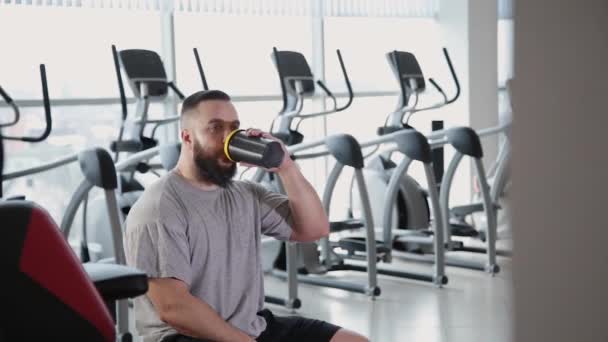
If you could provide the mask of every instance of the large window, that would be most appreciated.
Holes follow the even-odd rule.
[[[202,85],[196,66],[193,51],[194,46],[198,49],[208,82],[210,88],[221,89],[228,92],[232,96],[273,95],[278,97],[281,93],[279,79],[271,57],[273,47],[282,50],[291,50],[303,53],[312,68],[312,19],[307,16],[295,16],[207,15],[195,13],[175,13],[176,64],[178,84],[188,93],[201,89]],[[256,127],[267,131],[283,105],[280,100],[235,102],[242,127]],[[324,164],[322,160],[300,162],[300,166],[314,185],[320,190],[324,182]],[[301,128],[307,139],[314,138],[315,123],[320,121],[308,120],[303,123]],[[313,110],[308,100],[305,107],[307,112]],[[254,173],[250,171],[243,178],[250,177]]]
[[[335,54],[336,49],[340,49],[352,82],[356,98],[351,108],[328,119],[328,132],[334,133],[347,131],[360,139],[368,139],[376,135],[376,128],[383,125],[388,114],[397,108],[399,86],[389,66],[386,54],[395,50],[405,51],[414,53],[426,78],[433,77],[449,95],[453,93],[453,85],[446,62],[443,57],[439,24],[433,19],[358,18],[357,18],[327,18],[325,22],[325,57],[327,78],[339,89],[343,89],[340,70]],[[451,120],[443,110],[419,113],[413,116],[411,124],[422,132],[430,131],[432,120],[440,119]],[[420,98],[419,108],[442,101],[440,94],[430,85]],[[394,91],[396,95],[370,98],[356,96],[358,92],[370,91]]]
[[[106,105],[102,106],[71,106],[67,107],[57,106],[53,107],[53,130],[48,139],[43,142],[34,144],[9,141],[5,141],[5,173],[26,169],[65,157],[76,153],[88,147],[107,147],[110,141],[116,138],[119,126],[120,110],[119,105]],[[10,181],[4,182],[4,195],[24,195],[46,207],[53,217],[59,222],[71,195],[83,177],[76,162],[67,166],[29,177],[25,177]],[[3,134],[8,135],[26,136],[38,135],[44,127],[43,109],[34,107],[22,109],[22,119],[18,125],[8,129],[3,129]]]
[[[133,11],[102,9],[64,8],[17,6],[4,6],[0,11],[0,31],[5,33],[2,37],[3,48],[0,63],[0,71],[2,86],[16,99],[40,99],[37,65],[43,63],[47,65],[49,80],[49,89],[51,97],[55,99],[76,98],[119,97],[110,45],[117,44],[119,49],[132,48],[160,49],[160,17],[158,13],[150,11]]]
[[[257,96],[261,98],[235,102],[243,127],[257,127],[267,130],[281,107],[279,79],[271,59],[272,48],[302,52],[313,67],[313,45],[322,43],[313,39],[313,12],[307,10],[275,13],[267,11],[262,15],[254,15],[252,11],[237,14],[215,13],[189,13],[176,9],[172,20],[162,20],[159,10],[92,9],[3,5],[0,15],[0,31],[5,32],[3,53],[0,59],[0,84],[17,100],[40,99],[40,85],[37,67],[41,62],[47,65],[51,100],[67,99],[71,106],[53,105],[54,128],[50,138],[41,144],[7,143],[7,172],[29,167],[79,151],[88,146],[106,147],[117,136],[121,116],[114,68],[110,47],[114,43],[119,49],[142,48],[159,52],[170,36],[169,23],[174,23],[176,82],[186,95],[202,88],[192,49],[198,48],[210,87],[224,90],[239,100],[243,96]],[[385,55],[394,50],[414,52],[427,79],[431,76],[442,85],[447,94],[453,94],[453,85],[441,51],[443,41],[439,24],[434,18],[360,17],[328,17],[323,18],[323,40],[325,72],[329,88],[338,93],[346,92],[335,51],[340,48],[356,95],[352,107],[326,119],[327,134],[348,133],[363,141],[376,136],[376,130],[396,107],[398,86]],[[69,171],[47,173],[36,179],[25,179],[5,184],[7,194],[25,194],[35,199],[40,196],[43,205],[50,207],[55,218],[59,217],[70,195],[80,178],[77,166],[73,165]],[[498,70],[500,87],[513,75],[513,20],[501,19],[498,23]],[[43,128],[41,108],[25,107],[21,124],[4,134],[34,134]],[[432,120],[445,120],[447,128],[458,122],[448,109],[415,114],[410,123],[423,132],[429,132]],[[327,166],[323,160],[302,162],[302,167],[320,192],[325,181]],[[324,119],[316,118],[304,122],[301,127],[308,140],[323,136]],[[423,106],[439,101],[442,97],[430,86],[419,105]],[[115,98],[116,104],[87,106],[83,100],[88,98]],[[150,109],[154,117],[164,115],[161,103]],[[501,92],[500,103],[501,113],[508,110],[506,96]],[[321,109],[316,99],[313,107],[307,100],[305,112]],[[423,173],[415,168],[411,170],[418,179]],[[360,96],[370,92],[383,92],[371,97]],[[336,200],[337,210],[347,202]],[[0,114],[8,112],[8,108],[1,107]],[[36,23],[37,30],[32,30],[32,23]],[[351,13],[342,9],[342,15]]]
[[[301,16],[285,17],[255,16],[225,16],[182,13],[175,13],[176,62],[178,83],[189,93],[201,89],[201,83],[196,66],[192,48],[198,48],[210,88],[222,89],[233,95],[251,95],[280,94],[280,85],[276,71],[271,59],[272,48],[276,47],[280,50],[294,50],[303,53],[310,63],[312,42],[310,17]],[[262,126],[268,126],[269,121]]]
[[[392,90],[397,91],[398,85],[389,67],[386,54],[394,50],[408,51],[414,53],[419,61],[422,69],[429,76],[434,76],[443,71],[440,33],[438,23],[433,19],[375,18],[336,18],[330,17],[325,19],[325,51],[326,73],[330,83],[337,82],[341,86],[341,73],[335,50],[340,48],[355,91]]]

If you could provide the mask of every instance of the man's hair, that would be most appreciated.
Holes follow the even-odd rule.
[[[185,99],[182,104],[181,115],[182,127],[185,119],[193,113],[198,105],[203,102],[212,100],[231,101],[230,96],[224,92],[220,90],[202,90],[204,91],[199,91],[192,94]]]

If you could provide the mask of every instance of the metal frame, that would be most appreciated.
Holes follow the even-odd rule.
[[[468,261],[456,259],[452,259],[447,263],[450,265],[480,270],[484,270],[490,273],[497,273],[499,268],[496,262],[496,234],[497,229],[496,216],[496,209],[494,203],[491,198],[489,185],[487,179],[482,160],[474,158],[474,163],[475,169],[480,183],[483,207],[487,218],[488,225],[486,241],[488,259],[487,264],[482,265],[474,261]],[[461,249],[453,242],[449,221],[450,214],[449,199],[452,184],[457,168],[464,156],[461,152],[456,152],[450,163],[442,181],[441,190],[441,203],[442,211],[441,215],[446,223],[445,228],[445,242],[447,250],[456,251],[462,250],[466,252],[466,249]]]
[[[446,223],[445,240],[447,250],[486,254],[488,259],[485,265],[471,261],[466,261],[453,258],[448,259],[448,265],[483,270],[492,274],[498,273],[500,269],[497,263],[497,255],[510,256],[510,252],[498,251],[496,245],[498,230],[497,215],[499,198],[507,182],[507,169],[510,158],[510,144],[507,136],[501,145],[499,153],[490,173],[486,173],[482,159],[473,158],[473,163],[480,185],[482,206],[487,220],[486,234],[486,248],[469,247],[460,242],[453,241],[449,224],[450,211],[449,198],[451,187],[456,171],[464,155],[456,150],[442,181],[440,198],[442,209],[442,215]],[[502,130],[494,133],[506,133],[510,127],[510,123]],[[493,174],[492,185],[487,174]]]
[[[110,228],[114,245],[115,261],[117,264],[126,265],[126,259],[123,246],[122,222],[117,202],[115,190],[104,190],[108,214],[110,218]],[[73,221],[80,206],[85,200],[90,192],[95,186],[85,178],[75,190],[65,211],[60,225],[60,229],[64,237],[67,240],[70,233]],[[17,178],[36,174],[70,164],[78,161],[78,153],[32,168],[21,170],[4,175],[2,181],[6,181]],[[116,323],[119,336],[129,333],[129,301],[125,299],[117,301],[116,306]]]
[[[433,168],[431,163],[424,163],[424,168],[431,204],[431,208],[435,218],[433,230],[434,236],[427,239],[421,239],[414,237],[411,241],[427,243],[432,244],[434,248],[434,271],[433,275],[419,274],[412,274],[411,278],[419,280],[428,281],[440,286],[447,283],[447,278],[445,274],[445,254],[444,241],[445,221],[441,215],[441,210]],[[397,196],[400,189],[401,179],[407,175],[407,171],[413,160],[405,155],[404,158],[393,172],[389,181],[383,204],[384,206],[382,226],[383,232],[383,240],[390,251],[389,256],[393,253],[392,245],[393,239],[392,220],[394,204],[397,200]],[[401,238],[407,241],[409,237],[403,236]]]
[[[484,253],[488,255],[488,262],[484,264],[452,256],[444,255],[445,265],[485,271],[492,274],[498,273],[500,269],[496,262],[496,255],[502,255],[509,256],[508,252],[496,250],[497,229],[496,216],[497,208],[496,204],[502,187],[506,181],[506,170],[510,155],[510,147],[506,138],[494,167],[495,176],[491,187],[481,160],[475,160],[474,164],[482,189],[482,201],[485,213],[488,220],[487,248],[468,247],[462,244],[458,244],[452,240],[449,227],[449,191],[457,168],[464,155],[457,152],[452,159],[444,176],[441,187],[441,193],[439,197],[441,211],[435,218],[442,217],[444,227],[443,231],[445,248],[449,251],[459,251],[477,253]],[[497,126],[480,130],[476,132],[480,138],[506,133],[511,128],[511,122],[506,122]],[[432,132],[427,136],[431,148],[435,149],[450,144],[445,136],[446,130]],[[399,255],[405,259],[437,263],[437,257],[430,255],[414,255],[407,253]],[[430,238],[414,238],[408,237],[406,241],[429,244],[434,240]],[[392,226],[391,217],[386,216],[388,211],[386,203],[395,203],[396,197],[390,202],[385,202],[385,218],[384,227]],[[395,152],[399,148],[391,146],[380,153],[387,153]],[[385,241],[393,232],[389,230],[384,236]],[[400,164],[394,173],[399,173]],[[390,182],[388,191],[392,191]],[[398,134],[399,132],[390,134]]]
[[[432,164],[425,164],[425,172],[429,186],[432,205],[435,216],[435,238],[429,241],[435,246],[435,269],[433,275],[406,272],[385,269],[377,267],[377,258],[375,232],[369,197],[367,193],[362,170],[355,170],[355,178],[360,189],[360,195],[363,205],[363,214],[366,230],[367,265],[363,266],[344,262],[348,259],[339,257],[337,265],[334,261],[336,256],[332,252],[328,238],[321,239],[321,260],[326,271],[345,270],[368,272],[368,281],[366,285],[315,276],[307,276],[301,275],[291,278],[283,272],[277,271],[272,273],[288,281],[288,286],[292,286],[295,281],[367,294],[373,297],[379,294],[380,290],[377,286],[377,274],[387,275],[404,278],[431,282],[440,287],[448,282],[445,274],[444,223],[442,216]],[[385,203],[394,203],[400,184],[400,180],[406,173],[411,161],[406,156],[392,176]],[[327,178],[323,198],[324,209],[329,212],[331,201],[331,196],[344,166],[337,162]],[[393,142],[398,135],[407,134],[407,131],[398,131],[361,144],[361,148],[380,144]],[[288,151],[292,153],[314,149],[325,144],[325,138],[308,143],[304,143],[287,147]],[[298,159],[306,159],[326,156],[330,154],[328,150],[320,151],[321,152],[296,155]],[[389,208],[385,213],[383,227],[390,227],[391,213],[392,206],[384,206]],[[259,169],[253,177],[253,181],[260,181],[264,177],[265,171]],[[287,265],[288,270],[298,268],[295,259]],[[435,137],[442,137],[445,131],[438,131],[433,133]],[[391,231],[389,228],[388,236],[384,241],[392,241]]]
[[[63,99],[51,99],[51,106],[69,106],[102,105],[120,104],[120,98],[108,97],[100,98],[85,98]],[[231,95],[232,102],[254,102],[277,101],[283,100],[281,94],[261,94],[259,95]],[[400,92],[388,90],[385,91],[381,90],[376,91],[371,90],[367,91],[356,91],[356,98],[368,98],[392,96],[399,95]],[[22,99],[18,100],[13,100],[15,104],[22,108],[39,107],[43,105],[43,100],[28,99]],[[347,98],[349,93],[339,92],[333,92],[335,98]],[[314,99],[321,99],[326,95],[318,94],[312,97]],[[129,104],[135,103],[137,98],[127,98]],[[0,101],[0,108],[11,106],[7,104]],[[500,87],[497,89],[499,92],[506,91],[506,87]]]
[[[281,272],[284,274],[279,274],[279,277],[283,277],[287,279],[288,289],[287,298],[282,298],[275,296],[265,294],[265,302],[281,305],[292,311],[301,307],[301,301],[298,297],[298,278],[297,269],[298,255],[297,242],[286,241],[286,272]],[[275,180],[275,184],[281,193],[285,194],[286,192],[280,178],[276,177]]]
[[[367,283],[363,284],[317,276],[302,275],[292,278],[286,276],[286,272],[278,271],[273,271],[273,274],[284,279],[288,279],[288,287],[296,286],[297,282],[339,289],[365,294],[373,298],[380,295],[380,289],[377,282],[377,255],[375,239],[374,225],[370,207],[362,172],[361,170],[355,169],[356,180],[363,190],[360,194],[362,201],[367,204],[364,208],[363,214],[366,230],[366,250],[367,255],[366,266],[357,265],[346,263],[346,259],[340,257],[337,264],[332,262],[332,257],[328,238],[321,239],[322,255],[322,261],[325,267],[325,273],[333,271],[352,271],[367,272],[368,276]],[[328,178],[323,196],[323,202],[324,210],[328,213],[330,208],[332,195],[339,177],[342,172],[344,165],[337,161]],[[288,272],[297,269],[296,258],[289,260],[287,266]]]

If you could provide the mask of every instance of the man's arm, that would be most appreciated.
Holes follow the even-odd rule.
[[[161,320],[174,328],[181,334],[196,338],[205,339],[216,341],[254,341],[254,339],[225,321],[206,303],[191,295],[186,284],[179,280],[171,278],[154,278],[149,280],[149,290],[147,294],[159,315]]]
[[[282,163],[276,172],[280,178],[287,194],[293,223],[291,240],[304,242],[315,241],[321,238],[329,235],[329,222],[321,201],[313,186],[308,182],[295,163],[288,157],[288,159]]]
[[[329,222],[321,201],[313,186],[306,179],[290,156],[283,142],[270,134],[261,131],[257,129],[248,129],[246,133],[250,136],[262,137],[280,142],[284,152],[284,156],[282,161],[278,168],[267,169],[267,171],[273,172],[279,175],[289,200],[289,205],[293,223],[292,228],[291,241],[310,242],[318,240],[329,235]]]

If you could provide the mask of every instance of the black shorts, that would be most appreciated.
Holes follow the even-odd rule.
[[[340,328],[340,327],[323,321],[295,316],[290,316],[284,317],[278,316],[274,316],[270,310],[264,309],[257,314],[264,317],[267,323],[267,327],[256,340],[258,342],[275,342],[286,341],[293,342],[308,341],[329,342],[331,339]],[[181,335],[174,335],[163,339],[163,342],[204,342],[204,340],[197,339]]]

